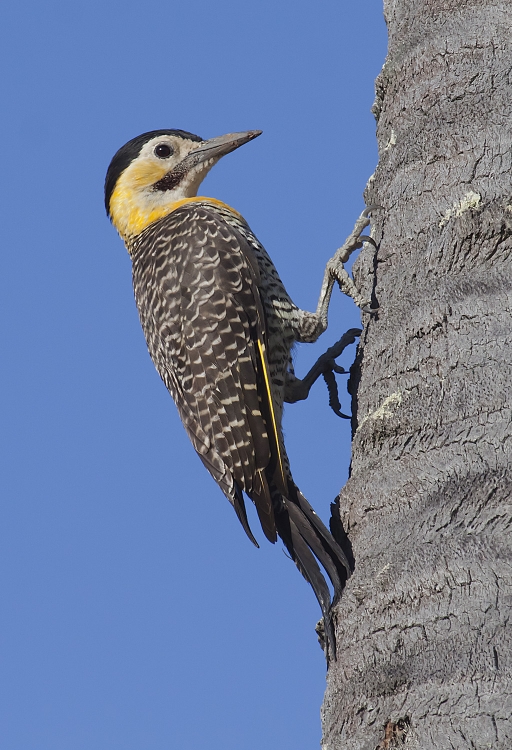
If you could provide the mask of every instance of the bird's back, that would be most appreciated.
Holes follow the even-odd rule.
[[[220,202],[203,199],[189,202],[154,224],[135,239],[132,253],[134,290],[151,355],[168,388],[172,391],[174,387],[166,381],[167,370],[161,371],[159,365],[161,338],[159,331],[165,329],[165,338],[176,343],[183,313],[191,310],[199,301],[199,294],[208,296],[213,293],[209,286],[214,277],[214,272],[223,274],[229,286],[229,273],[234,277],[249,270],[252,277],[249,291],[240,301],[253,325],[258,296],[262,306],[266,339],[266,350],[277,422],[280,429],[286,373],[291,361],[291,350],[294,344],[299,311],[290,298],[269,255],[240,215]],[[154,320],[144,323],[148,313],[154,315],[154,296],[160,296],[165,286],[166,307],[156,305],[162,314],[160,325],[154,325]],[[224,297],[217,294],[219,307],[217,315],[224,315]],[[213,311],[215,295],[209,299],[208,309]],[[171,317],[174,321],[174,334],[168,329]],[[188,307],[182,295],[188,294]]]

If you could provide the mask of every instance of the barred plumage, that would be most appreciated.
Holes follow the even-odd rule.
[[[254,540],[247,524],[240,489],[255,500],[265,533],[272,542],[276,540],[269,490],[266,485],[264,470],[270,462],[269,440],[266,423],[261,411],[261,383],[257,377],[260,355],[256,343],[264,338],[264,315],[256,285],[257,267],[254,262],[252,268],[246,257],[251,251],[242,235],[229,225],[213,204],[203,202],[184,205],[151,226],[135,239],[132,252],[134,290],[143,328],[152,359],[177,405],[182,421],[199,456],[236,509],[249,535]]]
[[[338,596],[351,570],[345,554],[293,482],[281,432],[282,409],[291,363],[291,349],[295,341],[316,339],[325,328],[332,282],[324,283],[322,302],[315,314],[299,310],[290,299],[268,255],[239,213],[214,199],[195,197],[200,181],[220,156],[256,136],[258,131],[204,141],[182,131],[154,131],[131,141],[114,157],[106,179],[106,207],[124,239],[132,259],[135,296],[150,355],[175,402],[187,432],[201,460],[231,502],[248,536],[257,545],[247,520],[243,493],[254,501],[263,531],[272,543],[280,536],[295,563],[313,588],[321,606],[331,654],[336,653],[329,613],[332,598],[318,563],[324,567]]]

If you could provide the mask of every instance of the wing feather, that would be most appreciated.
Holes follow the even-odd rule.
[[[203,462],[234,506],[245,530],[249,533],[241,492],[246,492],[255,503],[265,535],[273,542],[277,539],[272,498],[264,470],[273,462],[283,470],[279,450],[279,436],[275,419],[268,424],[268,414],[273,415],[272,393],[264,351],[266,337],[264,312],[259,293],[257,263],[249,246],[241,234],[213,210],[195,203],[183,206],[145,231],[133,260],[135,294],[150,353],[159,373],[174,398],[186,429]]]

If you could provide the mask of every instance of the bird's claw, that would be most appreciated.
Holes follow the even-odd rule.
[[[344,419],[350,419],[350,416],[344,414],[341,410],[341,404],[339,400],[339,396],[337,384],[333,369],[326,369],[323,373],[323,377],[328,389],[329,399],[329,405],[336,415]]]
[[[329,404],[337,416],[347,419],[351,418],[342,412],[338,392],[335,374],[349,374],[344,368],[338,365],[335,360],[339,357],[347,346],[355,342],[356,338],[362,333],[361,329],[353,328],[347,331],[337,342],[321,355],[305,377],[301,380],[291,377],[287,380],[284,400],[288,403],[293,403],[306,399],[314,382],[321,376],[323,377],[328,389],[329,397]]]
[[[378,246],[376,242],[371,236],[365,235],[360,235],[359,238],[360,246],[362,246],[365,242],[370,243],[377,251],[378,247]]]
[[[335,414],[341,418],[350,419],[350,416],[345,414],[341,411],[341,404],[339,398],[338,387],[334,373],[343,374],[350,374],[345,369],[337,364],[335,360],[341,354],[348,344],[353,343],[357,337],[363,332],[359,329],[351,329],[342,336],[340,340],[327,350],[317,363],[322,370],[322,375],[327,387],[329,396],[329,404]]]
[[[331,277],[337,281],[341,292],[351,297],[358,306],[367,312],[369,308],[370,303],[363,298],[356,286],[354,281],[347,271],[344,265],[355,250],[360,248],[367,242],[372,245],[375,250],[379,248],[376,242],[372,237],[362,234],[363,229],[370,223],[369,213],[373,210],[381,207],[372,205],[366,208],[359,217],[356,222],[352,232],[341,247],[336,252],[327,265],[327,270]]]
[[[338,365],[333,361],[332,363],[332,367],[331,369],[338,374],[348,374],[348,371],[347,371],[342,367]]]
[[[363,312],[370,315],[375,315],[380,310],[380,306],[374,307],[370,307],[370,302],[360,308],[362,312]]]
[[[370,204],[370,205],[366,207],[362,213],[365,217],[369,217],[372,212],[378,209],[382,209],[383,207],[378,204]]]

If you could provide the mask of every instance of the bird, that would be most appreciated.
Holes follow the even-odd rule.
[[[178,410],[182,423],[199,457],[233,507],[249,539],[258,546],[248,521],[244,495],[254,503],[263,533],[272,544],[281,539],[289,555],[313,589],[323,614],[327,657],[337,654],[330,607],[339,597],[353,566],[342,548],[343,541],[328,530],[294,482],[283,438],[282,423],[283,403],[305,398],[313,381],[325,370],[325,362],[302,381],[294,376],[291,351],[296,342],[314,342],[326,328],[329,302],[335,281],[364,308],[365,303],[342,265],[348,253],[344,246],[327,266],[316,313],[302,310],[292,302],[268,254],[240,213],[219,199],[197,195],[203,179],[220,158],[258,137],[260,130],[231,133],[205,140],[185,130],[164,129],[146,132],[126,142],[112,158],[105,178],[105,207],[108,216],[122,238],[131,258],[134,294],[149,353]],[[361,230],[370,222],[364,211],[351,236],[350,252],[364,241]],[[334,592],[332,599],[325,572]]]

